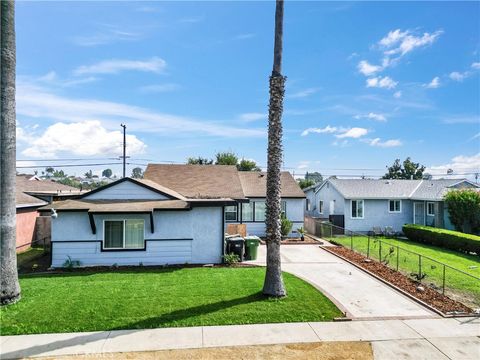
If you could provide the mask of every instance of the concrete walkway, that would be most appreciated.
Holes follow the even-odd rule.
[[[282,265],[282,270],[293,274],[307,281],[319,289],[327,296],[343,311],[350,317],[354,319],[381,319],[434,318],[439,316],[402,294],[341,259],[323,250],[317,245],[285,245],[281,247]],[[260,246],[257,261],[251,262],[260,265],[265,265],[266,246]]]
[[[444,319],[379,320],[367,321],[292,323],[201,327],[111,331],[100,332],[5,336],[0,337],[1,359],[7,359],[27,357],[96,354],[106,354],[118,352],[156,351],[160,350],[272,344],[307,343],[337,341],[371,341],[375,360],[406,359],[480,359],[480,318],[456,318]]]

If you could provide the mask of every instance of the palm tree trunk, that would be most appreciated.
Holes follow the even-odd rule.
[[[0,41],[1,45],[0,82],[1,107],[0,132],[0,247],[0,252],[0,305],[14,303],[20,299],[20,288],[18,280],[16,253],[16,214],[15,191],[16,167],[16,125],[15,102],[15,74],[16,60],[14,14],[14,0],[1,0],[0,5],[0,16],[1,22]]]
[[[280,218],[281,210],[281,192],[280,194],[281,181],[280,177],[282,161],[282,120],[284,88],[286,78],[281,75],[283,28],[283,9],[284,5],[283,0],[276,0],[275,27],[274,61],[272,74],[270,78],[270,98],[269,111],[268,144],[267,178],[266,201],[266,227],[267,261],[266,273],[263,291],[265,295],[280,297],[286,296],[286,291],[282,277],[281,266],[280,248],[281,234]]]

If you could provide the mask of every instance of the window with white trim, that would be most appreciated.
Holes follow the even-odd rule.
[[[306,209],[306,211],[310,211],[311,209],[310,199],[307,198],[305,203]]]
[[[389,212],[392,213],[401,213],[401,200],[389,200]]]
[[[282,200],[281,203],[281,215],[286,217],[287,215],[286,211],[287,209],[287,202]]]
[[[427,205],[427,215],[430,216],[435,216],[435,203],[431,202],[428,202]]]
[[[145,248],[144,229],[144,220],[140,219],[129,219],[125,220],[104,220],[104,249],[141,249]]]
[[[242,221],[252,221],[254,220],[253,216],[254,206],[253,202],[248,202],[250,203],[242,203]]]
[[[255,201],[254,210],[254,221],[257,222],[264,222],[265,220],[266,206],[265,201]]]
[[[225,221],[230,222],[235,222],[237,221],[237,217],[238,209],[237,205],[232,205],[234,206],[225,206]]]
[[[364,200],[351,200],[351,218],[358,219],[363,219],[364,217]]]
[[[319,202],[318,211],[320,214],[323,214],[323,200],[320,200]]]

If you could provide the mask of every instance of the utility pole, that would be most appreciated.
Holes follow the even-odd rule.
[[[126,176],[126,125],[124,124],[119,125],[123,128],[123,157],[122,155],[123,163],[123,178],[127,177]]]

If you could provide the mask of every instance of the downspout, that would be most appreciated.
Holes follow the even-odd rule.
[[[224,215],[225,207],[223,204],[221,214],[221,231],[222,229],[221,236],[221,240],[222,256],[222,260],[223,262],[223,257],[225,254],[225,219]]]

